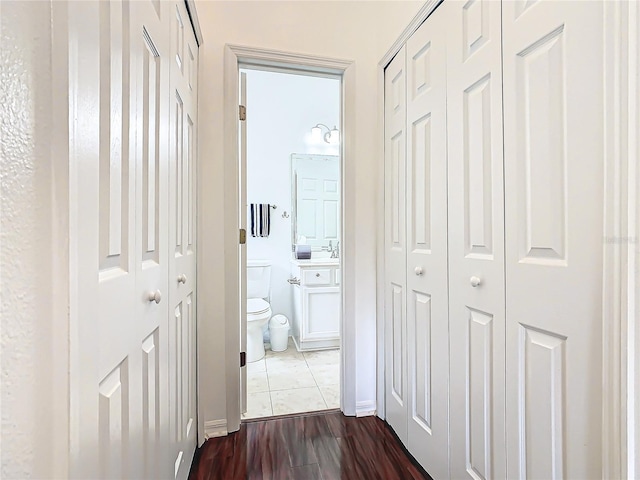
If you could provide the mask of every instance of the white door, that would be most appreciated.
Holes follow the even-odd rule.
[[[168,411],[166,375],[168,370],[166,349],[167,301],[167,145],[165,127],[168,104],[160,93],[168,89],[168,32],[162,25],[152,2],[81,2],[69,10],[70,47],[70,140],[71,250],[77,254],[72,260],[72,325],[70,382],[71,386],[71,477],[76,478],[148,478],[156,476],[164,466]]]
[[[170,387],[172,461],[176,478],[187,478],[196,443],[196,321],[195,308],[196,250],[195,246],[196,178],[197,84],[198,50],[184,2],[172,3],[168,16],[171,22],[170,93],[171,111],[170,115],[169,192],[169,235],[170,241],[169,264],[169,341]]]
[[[399,195],[406,196],[406,257],[400,265],[406,265],[406,323],[407,389],[408,448],[434,478],[448,478],[448,303],[447,280],[447,169],[446,82],[446,29],[442,9],[437,9],[420,27],[406,43],[407,111],[406,186],[400,185]]]
[[[407,446],[407,413],[408,391],[407,381],[406,283],[406,198],[405,194],[406,162],[406,82],[405,62],[406,47],[403,47],[385,70],[385,125],[384,129],[385,157],[385,265],[384,284],[385,306],[385,401],[386,419],[403,443]]]
[[[239,223],[240,229],[244,231],[245,239],[245,243],[239,245],[239,281],[240,305],[239,309],[240,315],[240,352],[246,352],[247,334],[247,313],[246,308],[247,296],[246,292],[247,286],[246,276],[247,268],[247,248],[246,244],[247,218],[248,207],[247,202],[247,176],[246,172],[247,164],[247,122],[246,118],[247,96],[247,77],[245,72],[240,72],[240,105],[244,110],[244,116],[240,116],[239,125],[239,193],[240,199]],[[247,367],[245,363],[241,368],[241,413],[246,413],[247,409]]]
[[[501,3],[489,0],[478,0],[473,2],[446,2],[441,8],[446,9],[448,30],[447,69],[447,98],[449,173],[449,260],[450,342],[451,479],[505,478],[504,376],[505,302],[504,271],[504,220],[503,185]]]
[[[168,151],[169,85],[169,25],[161,11],[162,5],[155,5],[150,1],[132,2],[131,68],[136,94],[131,113],[135,113],[136,123],[130,126],[135,137],[135,164],[135,182],[136,292],[146,292],[148,297],[139,303],[141,311],[134,323],[139,330],[138,337],[141,341],[141,366],[142,390],[140,399],[142,410],[142,441],[144,448],[144,477],[159,477],[170,468],[166,453],[168,445],[169,417],[172,405],[166,401],[168,397],[168,320],[169,304],[165,296],[169,293],[167,260],[169,255]],[[122,293],[130,297],[134,292]]]
[[[319,156],[305,159],[296,163],[296,176],[295,180],[296,198],[296,230],[299,235],[305,235],[307,244],[313,247],[328,246],[329,242],[335,247],[340,238],[338,228],[340,224],[339,211],[339,158],[334,156]],[[293,159],[299,158],[294,155]]]
[[[603,8],[601,2],[519,2],[503,3],[505,196],[506,214],[506,401],[508,478],[602,478],[602,320],[603,178]]]

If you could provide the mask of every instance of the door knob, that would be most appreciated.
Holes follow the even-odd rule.
[[[155,301],[156,304],[160,303],[162,296],[160,290],[156,290],[155,292],[150,291],[148,294],[147,298],[149,302]]]
[[[316,277],[319,278],[320,277],[320,273],[316,273]]]
[[[185,284],[187,280],[187,278],[185,274],[182,274],[177,277],[178,284],[179,283]]]
[[[476,276],[472,276],[470,279],[470,283],[473,288],[474,286],[474,288],[478,286],[482,283],[480,278]]]
[[[416,275],[421,276],[423,273],[423,268],[419,266],[417,267],[415,267],[414,271]]]

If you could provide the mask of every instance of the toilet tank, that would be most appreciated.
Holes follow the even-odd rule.
[[[270,294],[270,285],[271,263],[267,260],[247,260],[247,298],[268,298]]]

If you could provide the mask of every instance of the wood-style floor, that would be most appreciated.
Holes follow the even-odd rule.
[[[196,452],[190,475],[190,480],[280,479],[316,479],[391,480],[395,479],[422,480],[431,478],[414,464],[390,429],[378,417],[346,417],[340,412],[322,413],[244,423],[239,431],[224,437],[210,439]]]

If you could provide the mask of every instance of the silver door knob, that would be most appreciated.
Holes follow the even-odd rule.
[[[177,277],[178,284],[179,283],[186,284],[187,280],[187,278],[185,274],[182,274]]]
[[[316,273],[316,277],[319,278],[320,277],[320,273]]]
[[[416,275],[421,276],[423,273],[423,268],[419,266],[417,267],[415,267],[414,271]]]
[[[154,292],[148,292],[148,298],[147,296],[149,302],[155,301],[156,304],[160,303],[162,296],[162,295],[159,289]]]
[[[470,283],[473,288],[477,287],[482,283],[480,278],[476,276],[472,276],[470,279]]]

